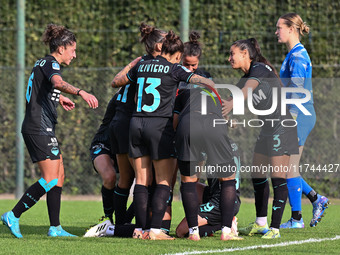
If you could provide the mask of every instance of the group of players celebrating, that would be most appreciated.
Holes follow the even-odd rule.
[[[138,239],[163,240],[174,240],[170,234],[172,192],[179,169],[181,179],[180,190],[185,216],[176,229],[176,235],[198,241],[203,236],[208,236],[221,229],[221,240],[242,240],[238,233],[246,235],[261,234],[264,239],[280,238],[279,228],[304,228],[301,212],[301,190],[313,202],[313,217],[310,225],[314,226],[321,220],[329,199],[318,194],[299,176],[291,176],[284,172],[270,173],[274,193],[271,224],[267,224],[269,184],[265,173],[251,173],[255,194],[256,220],[248,226],[237,229],[237,215],[240,205],[240,197],[238,172],[229,169],[239,169],[241,164],[237,146],[228,135],[227,127],[223,125],[213,126],[213,120],[227,118],[233,107],[233,97],[221,99],[209,73],[197,68],[203,50],[198,40],[201,36],[196,32],[191,32],[189,41],[185,43],[172,31],[166,32],[141,22],[141,41],[145,46],[146,54],[133,60],[113,78],[112,87],[120,87],[109,102],[102,122],[91,144],[90,152],[94,168],[102,178],[102,202],[105,216],[85,233],[84,237],[111,236],[132,237]],[[30,77],[26,97],[26,114],[22,132],[32,161],[38,163],[43,177],[28,189],[13,210],[2,215],[1,219],[15,237],[22,238],[19,226],[19,216],[34,205],[46,192],[51,225],[48,236],[74,236],[62,229],[59,221],[60,197],[64,174],[60,150],[54,131],[56,120],[56,107],[59,102],[65,110],[72,110],[75,104],[69,99],[61,95],[59,91],[80,96],[94,109],[98,104],[96,97],[63,81],[61,77],[59,64],[69,64],[75,56],[76,39],[70,31],[61,26],[49,25],[45,34],[50,47],[51,55],[37,61]],[[281,16],[277,23],[277,34],[279,42],[287,44],[289,51],[279,76],[268,60],[262,56],[259,44],[255,38],[236,41],[231,45],[229,60],[233,69],[239,69],[245,74],[237,84],[246,99],[250,88],[252,96],[262,94],[256,100],[255,108],[259,110],[271,109],[273,99],[273,89],[283,86],[300,87],[311,90],[311,63],[307,52],[299,41],[300,37],[308,28],[298,14],[290,13]],[[259,118],[265,118],[297,121],[297,126],[286,127],[279,123],[263,125],[254,150],[253,165],[287,166],[299,163],[304,143],[315,122],[315,114],[312,99],[304,105],[313,113],[311,118],[304,117],[298,108],[290,107],[283,115],[280,104],[271,114]],[[204,165],[208,167],[217,165],[230,170],[215,174],[207,173],[208,186],[199,182],[199,170]],[[292,218],[286,223],[280,224],[288,195],[292,210]],[[133,202],[127,210],[128,197],[134,180]],[[202,112],[202,99],[207,106]],[[116,185],[116,174],[119,170],[119,180]],[[32,118],[36,123],[35,127],[31,123]],[[281,81],[280,76],[289,80]],[[135,216],[135,224],[130,223]]]

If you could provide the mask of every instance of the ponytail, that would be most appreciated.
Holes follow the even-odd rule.
[[[304,36],[305,33],[308,34],[310,30],[309,26],[307,25],[297,13],[288,13],[283,15],[279,18],[284,20],[284,24],[288,26],[289,27],[293,27],[297,30],[300,35]]]
[[[48,24],[43,34],[42,39],[44,43],[49,45],[50,49],[50,53],[51,53],[55,52],[58,48],[58,47],[62,46],[67,47],[65,46],[70,45],[76,42],[76,38],[74,34],[69,30],[63,26],[58,25],[54,24]]]
[[[192,57],[191,56],[197,57],[199,59],[200,59],[202,52],[202,50],[200,42],[198,40],[200,39],[200,35],[198,32],[194,31],[192,31],[189,36],[189,41],[184,43],[184,51],[183,55],[184,57],[188,56]]]
[[[171,29],[165,37],[165,41],[163,43],[161,53],[164,54],[168,54],[173,55],[177,52],[183,53],[184,51],[184,46],[179,36],[175,34]]]

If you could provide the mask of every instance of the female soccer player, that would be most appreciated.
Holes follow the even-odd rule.
[[[135,101],[136,87],[136,83],[130,83],[121,88],[118,92],[118,96],[116,102],[116,113],[110,125],[111,133],[111,142],[114,153],[116,153],[120,174],[120,178],[114,193],[114,199],[117,206],[115,210],[116,224],[124,224],[125,222],[126,206],[129,193],[134,177],[135,177],[133,168],[128,157],[129,135],[130,121],[136,105]],[[162,44],[165,38],[166,32],[146,24],[142,22],[139,28],[141,33],[141,41],[145,46],[146,53],[148,54],[143,56],[141,61],[145,61],[153,59],[161,53]]]
[[[178,164],[181,174],[181,193],[183,205],[189,229],[189,239],[197,241],[200,240],[199,229],[199,225],[206,225],[207,221],[198,216],[199,206],[199,201],[196,189],[198,178],[198,173],[194,170],[200,167],[203,160],[202,153],[207,155],[206,167],[219,165],[228,166],[235,166],[233,151],[227,132],[224,126],[219,126],[213,127],[213,119],[223,119],[222,114],[221,104],[215,104],[211,97],[207,97],[207,114],[203,115],[201,111],[201,93],[212,93],[204,89],[204,90],[194,85],[181,83],[175,103],[174,126],[177,126],[175,140],[176,149],[178,156]],[[234,213],[234,209],[236,194],[234,173],[230,172],[220,178],[214,177],[215,181],[210,180],[209,183],[215,183],[220,190],[218,194],[218,204],[215,202],[207,207],[206,212],[212,212],[215,206],[220,207],[213,212],[219,211],[220,216],[219,220],[222,225],[221,240],[241,240],[231,230]],[[200,35],[196,32],[192,32],[189,37],[190,41],[185,43],[183,65],[195,73],[210,78],[210,74],[197,69],[202,50],[198,40]],[[185,224],[181,224],[176,232],[185,232]],[[184,233],[178,233],[180,237]],[[201,212],[205,209],[201,207]]]
[[[289,51],[281,67],[280,76],[284,87],[303,88],[309,91],[311,95],[311,99],[303,105],[312,115],[306,115],[294,104],[289,104],[289,110],[294,119],[297,121],[297,131],[299,142],[299,154],[290,157],[291,170],[287,175],[287,184],[290,204],[292,212],[291,219],[287,222],[281,225],[281,228],[304,228],[304,224],[301,212],[301,194],[305,194],[313,205],[313,215],[309,226],[314,227],[320,221],[325,209],[328,207],[328,199],[316,193],[300,175],[299,168],[299,164],[304,147],[305,142],[308,136],[315,124],[316,120],[316,116],[313,104],[312,77],[312,66],[310,58],[305,48],[300,42],[300,37],[309,32],[309,28],[297,13],[288,13],[280,17],[276,25],[277,29],[275,33],[278,38],[278,42],[286,44],[288,51]],[[300,93],[289,93],[290,98],[302,98],[305,96]]]
[[[267,210],[269,194],[269,187],[267,178],[263,172],[258,173],[253,172],[252,177],[255,193],[256,221],[245,228],[239,228],[239,233],[252,235],[257,233],[264,234],[262,238],[268,239],[280,237],[279,228],[288,193],[285,176],[284,168],[289,166],[289,161],[290,155],[298,153],[298,145],[296,129],[292,120],[288,120],[292,118],[288,110],[285,116],[281,111],[281,101],[279,96],[277,107],[271,111],[273,113],[259,116],[263,124],[261,131],[255,146],[253,158],[253,165],[258,167],[270,165],[276,171],[270,171],[274,195],[272,211],[272,220],[269,230],[267,223]],[[281,83],[274,68],[267,59],[263,57],[256,39],[252,38],[245,40],[240,40],[233,43],[230,49],[230,55],[229,60],[233,69],[239,69],[245,74],[237,85],[242,91],[246,99],[248,96],[248,90],[251,91],[253,106],[256,110],[271,110],[275,96],[273,92],[275,88],[280,95]],[[224,103],[224,114],[231,110],[233,101],[231,98],[230,100]],[[276,122],[267,121],[268,120],[277,120]],[[280,124],[285,120],[285,125]]]
[[[55,126],[57,123],[57,113],[56,108],[60,102],[65,109],[69,110],[74,108],[74,103],[67,98],[60,95],[60,92],[81,96],[88,104],[92,108],[98,108],[98,103],[97,98],[81,89],[75,87],[63,80],[61,75],[60,64],[64,64],[69,65],[76,56],[76,38],[74,34],[63,26],[59,26],[54,24],[49,24],[46,29],[43,35],[43,42],[49,45],[51,54],[36,61],[28,81],[28,85],[26,95],[26,112],[22,127],[22,132],[25,143],[33,163],[37,163],[41,174],[41,179],[27,189],[19,201],[12,210],[2,215],[1,219],[15,237],[20,238],[24,237],[20,234],[19,221],[20,215],[29,209],[47,192],[47,203],[50,220],[51,225],[48,232],[48,236],[74,236],[62,229],[59,220],[61,191],[64,179],[64,170],[61,153],[57,139],[55,136]]]
[[[129,155],[133,158],[136,175],[136,183],[134,193],[134,197],[137,227],[135,232],[141,232],[145,227],[147,214],[148,194],[147,186],[151,170],[151,165],[153,162],[155,169],[156,188],[152,201],[152,218],[149,239],[156,240],[172,240],[173,238],[167,235],[160,230],[162,219],[167,206],[167,201],[170,194],[170,185],[175,167],[175,153],[173,145],[174,132],[172,124],[172,115],[175,96],[178,85],[180,81],[193,81],[198,84],[214,86],[214,83],[210,80],[186,71],[183,67],[178,64],[181,59],[184,47],[179,37],[170,30],[162,46],[161,55],[152,60],[139,62],[126,76],[126,72],[119,73],[114,79],[112,84],[114,87],[123,86],[130,82],[137,82],[137,105],[130,123],[130,136]]]

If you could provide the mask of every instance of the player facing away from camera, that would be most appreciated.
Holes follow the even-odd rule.
[[[298,153],[298,147],[297,132],[295,123],[290,114],[286,109],[286,116],[281,111],[281,99],[279,95],[278,100],[277,107],[269,114],[259,116],[259,119],[263,121],[263,125],[255,146],[253,158],[253,165],[258,167],[270,165],[274,169],[278,169],[278,171],[270,171],[274,195],[270,228],[268,228],[267,221],[267,211],[269,195],[269,187],[268,180],[265,173],[261,172],[251,172],[255,195],[256,220],[247,227],[238,229],[240,233],[249,235],[258,234],[263,234],[262,238],[269,239],[280,237],[279,229],[288,193],[285,175],[284,167],[289,167],[289,160],[291,155]],[[237,86],[242,89],[244,98],[248,98],[248,92],[250,89],[254,109],[259,110],[267,110],[271,109],[274,101],[274,95],[273,91],[275,88],[280,96],[281,82],[274,68],[267,59],[262,56],[261,51],[256,39],[251,38],[249,39],[236,41],[231,45],[229,60],[233,69],[240,69],[244,74]],[[233,106],[233,99],[231,98],[224,102],[224,114],[228,114]],[[272,123],[265,120],[268,119],[274,119],[278,121]],[[286,125],[281,125],[281,121],[285,121]]]
[[[238,156],[233,155],[233,149],[225,127],[221,126],[213,127],[213,119],[223,119],[221,105],[220,103],[216,104],[217,96],[207,97],[207,115],[201,114],[202,93],[207,93],[212,95],[214,92],[204,89],[192,84],[188,84],[181,82],[177,97],[176,97],[174,113],[174,127],[176,127],[175,145],[178,158],[178,165],[181,175],[181,185],[180,189],[186,220],[177,228],[178,236],[182,236],[188,226],[190,240],[196,241],[200,240],[199,226],[208,225],[206,221],[199,215],[199,210],[205,207],[199,207],[199,198],[196,189],[199,172],[194,170],[201,166],[204,159],[203,154],[207,156],[206,167],[219,165],[226,166],[234,166]],[[218,195],[218,203],[215,201],[208,202],[206,209],[210,212],[209,217],[213,214],[219,214],[222,231],[221,240],[240,240],[243,239],[234,234],[231,230],[234,213],[234,208],[236,196],[235,179],[235,173],[230,172],[223,176],[209,176],[207,173],[207,177],[215,179],[215,183],[220,189]],[[195,73],[210,78],[210,74],[197,69],[202,50],[198,40],[200,36],[197,32],[192,32],[189,37],[190,41],[185,43],[183,61],[183,65]],[[210,221],[211,225],[219,225],[215,221]],[[210,185],[213,180],[209,180]]]
[[[115,211],[116,224],[120,225],[126,223],[126,208],[128,197],[133,180],[135,176],[134,170],[132,166],[132,159],[128,157],[129,147],[129,135],[130,123],[133,112],[136,106],[135,98],[136,92],[136,84],[132,82],[120,88],[116,102],[117,105],[116,109],[116,113],[110,125],[111,144],[113,151],[117,156],[117,159],[120,172],[120,178],[114,193],[116,206]],[[139,27],[141,39],[140,40],[143,45],[144,43],[145,49],[147,54],[143,56],[141,60],[142,62],[153,59],[161,53],[162,44],[165,38],[166,32],[142,22]]]
[[[55,133],[55,126],[57,123],[57,107],[60,103],[65,110],[72,110],[75,106],[71,100],[61,95],[60,92],[81,96],[83,100],[87,102],[90,108],[98,108],[98,103],[97,98],[81,89],[75,87],[64,81],[61,75],[60,64],[69,65],[76,56],[76,38],[74,34],[63,26],[59,26],[54,24],[49,24],[46,29],[43,35],[43,39],[44,43],[48,44],[50,49],[50,54],[43,58],[37,60],[29,77],[26,95],[26,111],[24,120],[22,126],[22,134],[27,148],[33,163],[37,163],[41,174],[41,178],[26,190],[24,194],[11,211],[7,212],[1,216],[1,220],[10,230],[13,235],[18,238],[23,238],[19,226],[19,219],[22,214],[36,204],[43,195],[47,192],[47,204],[50,222],[50,227],[48,232],[48,236],[75,236],[65,231],[61,226],[59,219],[61,195],[64,178],[64,168],[60,148]]]
[[[285,87],[302,88],[307,89],[311,95],[311,99],[302,105],[312,114],[307,116],[294,104],[289,104],[289,110],[294,119],[297,121],[297,131],[299,142],[299,154],[291,156],[290,161],[290,165],[294,166],[287,175],[287,184],[289,197],[289,201],[291,206],[291,218],[285,223],[281,224],[281,228],[304,228],[304,224],[301,211],[301,201],[302,193],[307,196],[313,206],[313,215],[309,226],[314,227],[321,219],[325,210],[328,206],[328,199],[320,195],[312,188],[308,184],[301,176],[299,170],[299,164],[306,140],[314,126],[316,121],[316,116],[313,104],[312,75],[312,64],[308,53],[304,47],[300,42],[300,37],[309,32],[309,28],[297,13],[287,13],[279,18],[276,25],[277,29],[275,33],[278,38],[278,42],[286,44],[288,52],[280,70],[280,77]],[[292,99],[305,97],[302,93],[289,93],[288,98]]]
[[[153,240],[173,240],[173,238],[161,231],[161,225],[164,214],[167,207],[167,201],[170,195],[170,186],[175,168],[175,152],[173,144],[174,134],[172,122],[172,115],[176,91],[180,81],[188,82],[193,81],[204,86],[214,86],[214,83],[210,80],[192,73],[182,67],[179,63],[181,59],[184,47],[179,37],[174,32],[169,31],[162,46],[161,54],[154,59],[140,62],[129,71],[126,76],[126,72],[120,72],[114,79],[112,85],[114,87],[124,86],[130,82],[137,83],[137,105],[130,123],[129,152],[129,156],[133,158],[136,176],[136,183],[134,191],[134,198],[136,218],[136,227],[135,231],[136,235],[142,237],[142,230],[145,230],[147,214],[148,194],[147,186],[152,170],[151,165],[153,164],[155,168],[155,174],[156,186],[152,202],[152,215],[150,232],[147,238]]]

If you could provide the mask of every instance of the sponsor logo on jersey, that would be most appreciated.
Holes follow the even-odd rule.
[[[60,65],[58,63],[54,62],[52,64],[52,68],[55,70],[60,70]]]

